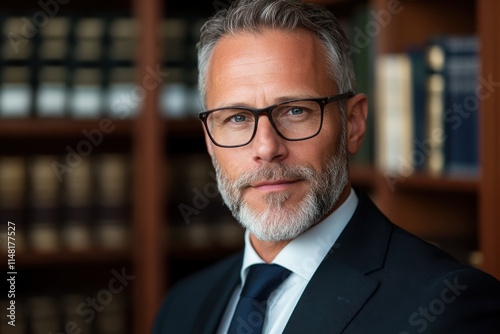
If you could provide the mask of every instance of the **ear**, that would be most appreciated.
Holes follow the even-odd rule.
[[[358,151],[361,146],[366,130],[366,122],[368,111],[368,107],[367,98],[365,94],[357,94],[351,98],[347,101],[346,108],[347,136],[347,149],[350,154],[354,154]]]

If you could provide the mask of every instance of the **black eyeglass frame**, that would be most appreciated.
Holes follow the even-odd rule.
[[[273,128],[280,137],[288,141],[300,141],[312,138],[318,135],[322,128],[324,108],[327,104],[344,99],[350,98],[356,95],[352,92],[348,92],[329,97],[315,98],[295,99],[282,102],[260,109],[248,107],[234,106],[225,107],[204,111],[199,113],[198,116],[202,122],[211,141],[217,146],[225,148],[232,148],[241,147],[249,144],[254,138],[257,130],[259,117],[260,115],[265,114],[268,118]],[[321,112],[320,125],[317,132],[312,135],[303,138],[295,139],[289,139],[282,134],[277,127],[272,117],[272,111],[277,107],[284,104],[292,103],[298,101],[312,101],[317,103],[320,107]],[[255,124],[253,132],[249,140],[243,144],[237,145],[222,145],[216,142],[212,136],[207,123],[207,119],[211,113],[222,110],[227,110],[230,109],[236,109],[249,111],[255,116]]]

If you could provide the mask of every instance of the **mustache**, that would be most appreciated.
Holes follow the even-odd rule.
[[[268,181],[284,179],[305,180],[311,181],[317,178],[317,174],[312,167],[300,165],[290,165],[282,163],[267,163],[269,164],[262,165],[257,169],[240,175],[237,179],[232,182],[233,189],[244,189],[250,187],[251,184],[264,181]]]

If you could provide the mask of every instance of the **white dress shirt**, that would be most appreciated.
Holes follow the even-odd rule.
[[[358,204],[358,199],[352,187],[351,191],[345,202],[323,221],[293,240],[284,247],[272,262],[286,268],[291,271],[290,276],[269,296],[262,334],[273,334],[282,333],[294,309],[304,290],[315,272],[351,218]],[[237,286],[230,299],[218,330],[219,334],[227,333],[235,309],[250,266],[259,263],[265,263],[254,250],[249,238],[248,230],[245,234],[245,245],[243,261],[241,272],[241,284]]]

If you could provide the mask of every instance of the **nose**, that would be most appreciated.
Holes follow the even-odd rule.
[[[264,162],[281,161],[287,157],[288,150],[284,139],[280,137],[273,127],[268,117],[264,115],[260,115],[259,117],[257,129],[255,136],[250,144],[252,145],[252,151],[253,159],[258,162]]]

